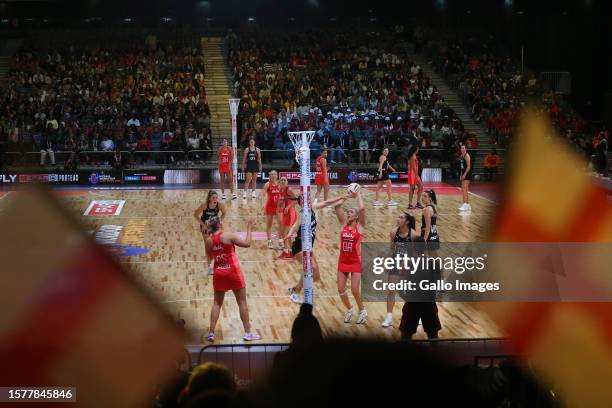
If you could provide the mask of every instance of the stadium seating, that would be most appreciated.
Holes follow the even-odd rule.
[[[353,162],[376,161],[378,152],[386,145],[400,149],[412,143],[421,143],[421,147],[441,149],[446,157],[461,142],[467,138],[461,122],[430,81],[410,58],[412,50],[409,43],[390,32],[355,31],[314,31],[303,33],[261,33],[243,32],[229,37],[229,63],[233,69],[235,94],[242,99],[239,114],[240,143],[245,146],[249,138],[255,138],[259,146],[268,149],[291,148],[286,132],[300,130],[317,130],[315,138],[319,145],[330,148],[332,162]],[[360,149],[369,150],[371,154],[360,154]]]
[[[431,37],[425,52],[436,68],[452,86],[456,87],[469,105],[473,118],[484,124],[488,131],[490,144],[504,147],[510,142],[511,134],[515,129],[519,112],[527,104],[534,106],[544,114],[549,116],[558,133],[564,137],[577,148],[589,156],[593,153],[593,145],[590,140],[595,131],[589,128],[587,123],[564,99],[562,95],[554,93],[538,80],[534,74],[521,69],[520,64],[513,60],[492,37],[471,36],[466,39],[460,39],[455,35],[451,40],[439,34]]]
[[[104,44],[86,37],[69,43],[70,37],[63,31],[41,42],[35,37],[26,42],[13,58],[4,95],[0,100],[0,120],[8,137],[7,151],[38,151],[47,139],[55,151],[92,152],[81,157],[94,163],[108,161],[108,156],[103,153],[116,147],[131,152],[129,162],[157,161],[162,162],[169,159],[165,156],[151,156],[145,151],[170,149],[177,150],[205,149],[211,146],[209,111],[207,102],[202,54],[197,41],[188,43],[174,39],[163,42],[151,35],[144,37],[132,36],[113,38],[117,42]]]

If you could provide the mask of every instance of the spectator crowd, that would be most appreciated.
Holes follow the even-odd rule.
[[[575,111],[564,98],[562,94],[553,92],[548,84],[543,83],[532,74],[525,73],[518,64],[509,57],[492,37],[487,38],[475,36],[462,40],[460,35],[451,39],[431,38],[425,51],[438,72],[442,74],[447,82],[457,88],[470,107],[472,116],[476,121],[484,124],[490,137],[489,144],[505,147],[510,143],[512,134],[516,128],[518,116],[523,106],[529,104],[548,117],[558,134],[589,158],[597,157],[602,139],[607,139],[605,128],[598,131],[590,128],[584,118]]]
[[[482,122],[488,131],[491,145],[504,148],[508,145],[520,110],[526,102],[537,102],[537,106],[569,141],[590,157],[600,150],[605,129],[594,137],[583,118],[568,106],[561,95],[546,90],[533,75],[523,73],[520,67],[503,53],[493,39],[454,37],[450,40],[435,38],[419,30],[412,40],[398,30],[370,30],[355,28],[351,30],[267,31],[246,31],[227,34],[228,62],[232,71],[232,92],[241,99],[238,118],[239,144],[245,148],[252,137],[261,149],[281,152],[264,155],[266,161],[276,157],[289,158],[293,149],[287,132],[306,130],[316,131],[312,147],[316,155],[321,149],[329,149],[331,163],[374,163],[383,147],[391,147],[391,160],[405,160],[411,145],[434,150],[421,152],[421,159],[435,158],[451,162],[459,144],[466,143],[469,148],[479,148],[476,135],[468,134],[456,113],[447,105],[435,86],[412,59],[411,41],[427,54],[435,68],[465,97],[475,121]],[[57,152],[66,152],[66,167],[75,169],[80,160],[111,163],[120,166],[151,160],[164,164],[185,157],[190,150],[213,150],[209,108],[206,99],[204,64],[200,47],[159,41],[154,37],[125,36],[124,40],[101,45],[81,41],[74,45],[54,44],[52,36],[45,47],[36,46],[40,41],[30,41],[14,56],[5,91],[0,97],[0,140],[6,140],[5,151],[40,151],[40,163],[55,163]],[[148,151],[165,151],[174,153],[151,155]]]
[[[287,133],[293,131],[312,130],[316,133],[311,149],[329,149],[331,162],[369,162],[378,160],[378,153],[385,145],[406,152],[413,143],[426,148],[437,148],[450,151],[468,137],[458,116],[448,107],[432,82],[410,58],[409,44],[394,32],[356,30],[350,31],[309,31],[301,33],[273,32],[246,32],[239,35],[231,33],[228,37],[230,66],[233,70],[234,94],[241,99],[239,114],[239,142],[244,147],[252,137],[262,149],[293,150]]]
[[[34,44],[25,44],[13,59],[6,90],[0,98],[0,128],[7,143],[7,151],[41,151],[41,164],[45,163],[47,157],[55,165],[55,151],[71,152],[69,158],[78,161],[79,157],[94,161],[112,161],[113,152],[118,149],[131,152],[125,162],[144,161],[150,158],[145,152],[153,150],[183,151],[212,148],[212,137],[210,133],[210,113],[207,103],[203,59],[199,47],[176,46],[171,43],[159,44],[153,36],[142,40],[127,38],[120,44],[104,45],[53,46],[53,38],[47,40],[47,49],[40,49]],[[107,155],[78,155],[82,151],[110,153]],[[155,158],[159,160],[169,160],[169,155]]]

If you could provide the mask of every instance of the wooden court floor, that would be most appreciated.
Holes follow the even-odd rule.
[[[160,301],[173,317],[185,319],[192,344],[206,343],[212,297],[212,277],[207,274],[203,241],[192,213],[205,199],[208,189],[154,190],[99,190],[65,191],[58,194],[73,214],[81,219],[88,231],[98,231],[104,224],[124,227],[117,242],[150,249],[147,254],[117,258],[135,278]],[[299,307],[287,298],[287,288],[295,283],[301,272],[301,262],[275,260],[281,251],[266,249],[265,224],[260,197],[253,199],[225,200],[229,212],[225,222],[226,230],[244,231],[247,219],[253,219],[260,237],[249,249],[237,249],[245,277],[252,325],[266,343],[289,342],[291,325]],[[344,308],[337,294],[336,273],[340,227],[332,210],[324,209],[318,213],[318,226],[315,250],[321,271],[322,281],[315,286],[315,312],[326,335],[368,337],[391,339],[399,338],[399,324],[402,302],[398,296],[394,311],[394,327],[382,328],[381,323],[387,313],[384,302],[365,304],[369,314],[366,325],[343,324]],[[472,211],[471,215],[460,215],[457,210],[461,203],[460,192],[455,186],[440,185],[435,188],[438,195],[438,227],[442,240],[449,242],[485,241],[488,226],[496,205],[485,198],[473,195],[471,199]],[[496,337],[504,335],[488,317],[467,303],[438,304],[443,328],[439,337]],[[406,189],[398,188],[393,198],[400,203],[396,208],[373,208],[374,191],[363,189],[368,225],[364,241],[387,241],[390,230],[395,228],[397,214],[407,206]],[[216,331],[217,343],[242,343],[243,330],[233,295],[228,293]],[[91,200],[126,200],[120,215],[97,217],[83,216]],[[417,227],[420,227],[420,212],[412,211],[417,218]],[[426,338],[420,327],[415,338]],[[339,192],[332,189],[332,196]]]

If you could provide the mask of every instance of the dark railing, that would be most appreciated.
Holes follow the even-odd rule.
[[[209,361],[219,362],[223,357],[222,353],[246,353],[250,356],[252,353],[256,352],[275,355],[277,353],[286,350],[290,345],[286,343],[267,343],[265,344],[250,344],[246,345],[242,344],[218,345],[208,345],[203,347],[200,351],[198,357],[198,364]],[[226,364],[231,371],[234,361],[232,357],[232,364],[228,365]],[[207,358],[202,358],[205,354]]]
[[[519,356],[511,354],[498,354],[494,355],[478,355],[474,357],[473,368],[485,368],[499,366],[503,362],[516,359]]]
[[[159,159],[172,162],[179,161],[190,161],[194,162],[201,161],[208,165],[217,165],[217,150],[193,149],[195,150],[154,150],[150,151],[132,150],[122,150],[121,152],[124,160],[145,162]],[[381,152],[381,148],[369,149],[340,149],[328,148],[328,161],[349,164],[360,164],[377,163],[378,156]],[[92,163],[111,162],[115,151],[80,151],[76,153],[64,150],[55,150],[54,154],[56,162],[62,162],[69,159],[71,155],[76,154],[80,163]],[[281,149],[261,149],[263,163],[269,163],[276,160],[286,160],[291,161],[295,159],[295,152],[293,148],[285,148]],[[38,162],[42,151],[9,151],[4,153],[6,160],[14,164]],[[419,148],[419,155],[422,161],[441,159],[445,156],[453,156],[453,150],[441,148]],[[388,145],[391,162],[398,162],[402,160],[406,160],[405,151],[392,145]],[[316,145],[311,147],[311,159],[315,160],[323,149]],[[478,154],[490,152],[490,147],[469,149],[469,151]],[[242,161],[242,149],[238,150],[238,165],[240,168]],[[498,153],[505,149],[497,149]],[[50,161],[48,156],[45,161]],[[157,163],[161,164],[172,164],[170,163]]]
[[[232,371],[242,386],[248,385],[254,380],[261,377],[272,368],[277,354],[288,349],[289,344],[283,343],[275,344],[255,344],[209,345],[202,347],[197,355],[197,364],[212,362],[222,364]],[[490,362],[489,366],[498,361],[507,359],[510,339],[505,338],[458,338],[452,339],[414,340],[410,342],[420,347],[433,348],[449,358],[449,364],[467,365]]]
[[[495,337],[491,338],[458,338],[418,339],[405,341],[420,346],[463,346],[467,350],[472,350],[480,353],[475,358],[481,359],[504,358],[507,356],[507,347],[509,347],[511,339],[503,337]],[[261,353],[274,355],[279,352],[286,350],[290,345],[287,343],[268,343],[264,344],[232,344],[208,345],[201,348],[198,354],[198,364],[210,361],[226,364],[231,370],[235,365],[237,360],[234,360],[233,353],[245,353],[250,357],[255,353]],[[262,361],[269,362],[271,356],[268,356]],[[505,350],[503,353],[495,352],[497,350]],[[233,356],[228,357],[229,353]]]
[[[290,346],[287,344],[255,344],[251,345],[212,345],[203,347],[200,351],[198,357],[198,364],[206,362],[214,362],[226,366],[234,375],[239,386],[247,386],[252,383],[255,379],[263,377],[273,366],[276,354],[285,350]]]
[[[170,164],[187,160],[188,151],[177,150],[144,151],[138,150],[121,150],[122,158],[127,164],[133,163],[144,162],[152,160],[161,164]],[[94,164],[99,165],[112,164],[115,151],[103,151],[99,150],[91,151],[81,151],[77,152],[62,150],[57,150],[53,152],[56,164],[60,163],[64,163],[73,156],[76,158],[79,164]],[[5,159],[8,164],[30,164],[39,163],[42,151],[10,151],[5,153]],[[46,153],[45,164],[51,163],[50,156]],[[214,152],[208,151],[209,155]]]
[[[483,377],[484,370],[495,369],[506,363],[517,366],[523,366],[520,356],[511,352],[510,339],[506,338],[455,338],[451,339],[433,339],[413,340],[409,342],[418,347],[424,347],[437,354],[450,365],[460,367],[466,367],[471,366],[474,384],[487,383],[487,376]],[[263,378],[273,368],[277,354],[283,352],[291,346],[285,343],[275,344],[254,344],[210,345],[202,347],[197,354],[197,359],[191,358],[199,364],[212,362],[224,365],[231,371],[239,387],[244,388]],[[533,401],[541,401],[547,394],[541,394],[534,388],[529,386],[530,382],[527,380],[519,383],[519,388],[512,392],[517,392]],[[191,354],[195,353],[197,349],[191,349]]]
[[[440,343],[453,344],[457,344],[461,343],[475,348],[484,346],[497,345],[499,346],[504,345],[508,345],[511,339],[506,337],[484,337],[480,338],[448,338],[426,339],[418,339],[410,340],[410,342],[418,344],[431,344]]]

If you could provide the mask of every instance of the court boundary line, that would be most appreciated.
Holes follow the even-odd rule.
[[[187,299],[177,299],[161,301],[159,302],[163,304],[176,303],[185,303],[195,301],[210,301],[214,300],[214,296],[199,297]],[[289,300],[289,295],[254,295],[248,294],[246,298],[250,299],[254,298],[259,299],[270,299],[285,298]],[[336,298],[340,299],[338,294],[317,294],[317,298]],[[364,301],[364,303],[375,303],[380,301]],[[301,305],[295,304],[297,308]],[[293,302],[290,303],[294,304]]]
[[[214,296],[202,296],[204,297],[199,297],[184,299],[176,299],[160,301],[161,304],[180,303],[184,303],[196,301],[210,301],[214,300]],[[254,295],[248,294],[247,297],[249,299],[255,298],[256,299],[272,299],[285,298],[289,300],[289,295]],[[334,298],[341,299],[337,293],[333,294],[325,293],[317,294],[317,298]],[[364,300],[364,303],[382,303],[384,304],[387,300]],[[470,302],[458,301],[449,302],[440,302],[444,304],[449,303],[458,303],[465,304]],[[295,304],[297,308],[301,305]],[[293,302],[290,303],[294,304]]]
[[[497,207],[499,204],[500,203],[493,200],[483,196],[483,195],[477,193],[471,192],[468,193],[471,194],[475,196],[491,203],[496,205]]]
[[[198,263],[202,262],[203,263],[207,261],[203,260],[192,260],[178,261],[170,260],[166,261],[160,260],[154,261],[128,261],[118,262],[121,264],[144,263],[170,263],[175,262],[180,263],[178,262],[187,263]],[[275,259],[261,260],[240,260],[240,263],[269,263],[270,261],[279,262],[293,262],[291,261],[278,259],[274,258]],[[301,265],[301,261],[296,259],[295,262]],[[264,240],[260,240],[261,242],[266,241]],[[276,251],[280,251],[278,248]]]

